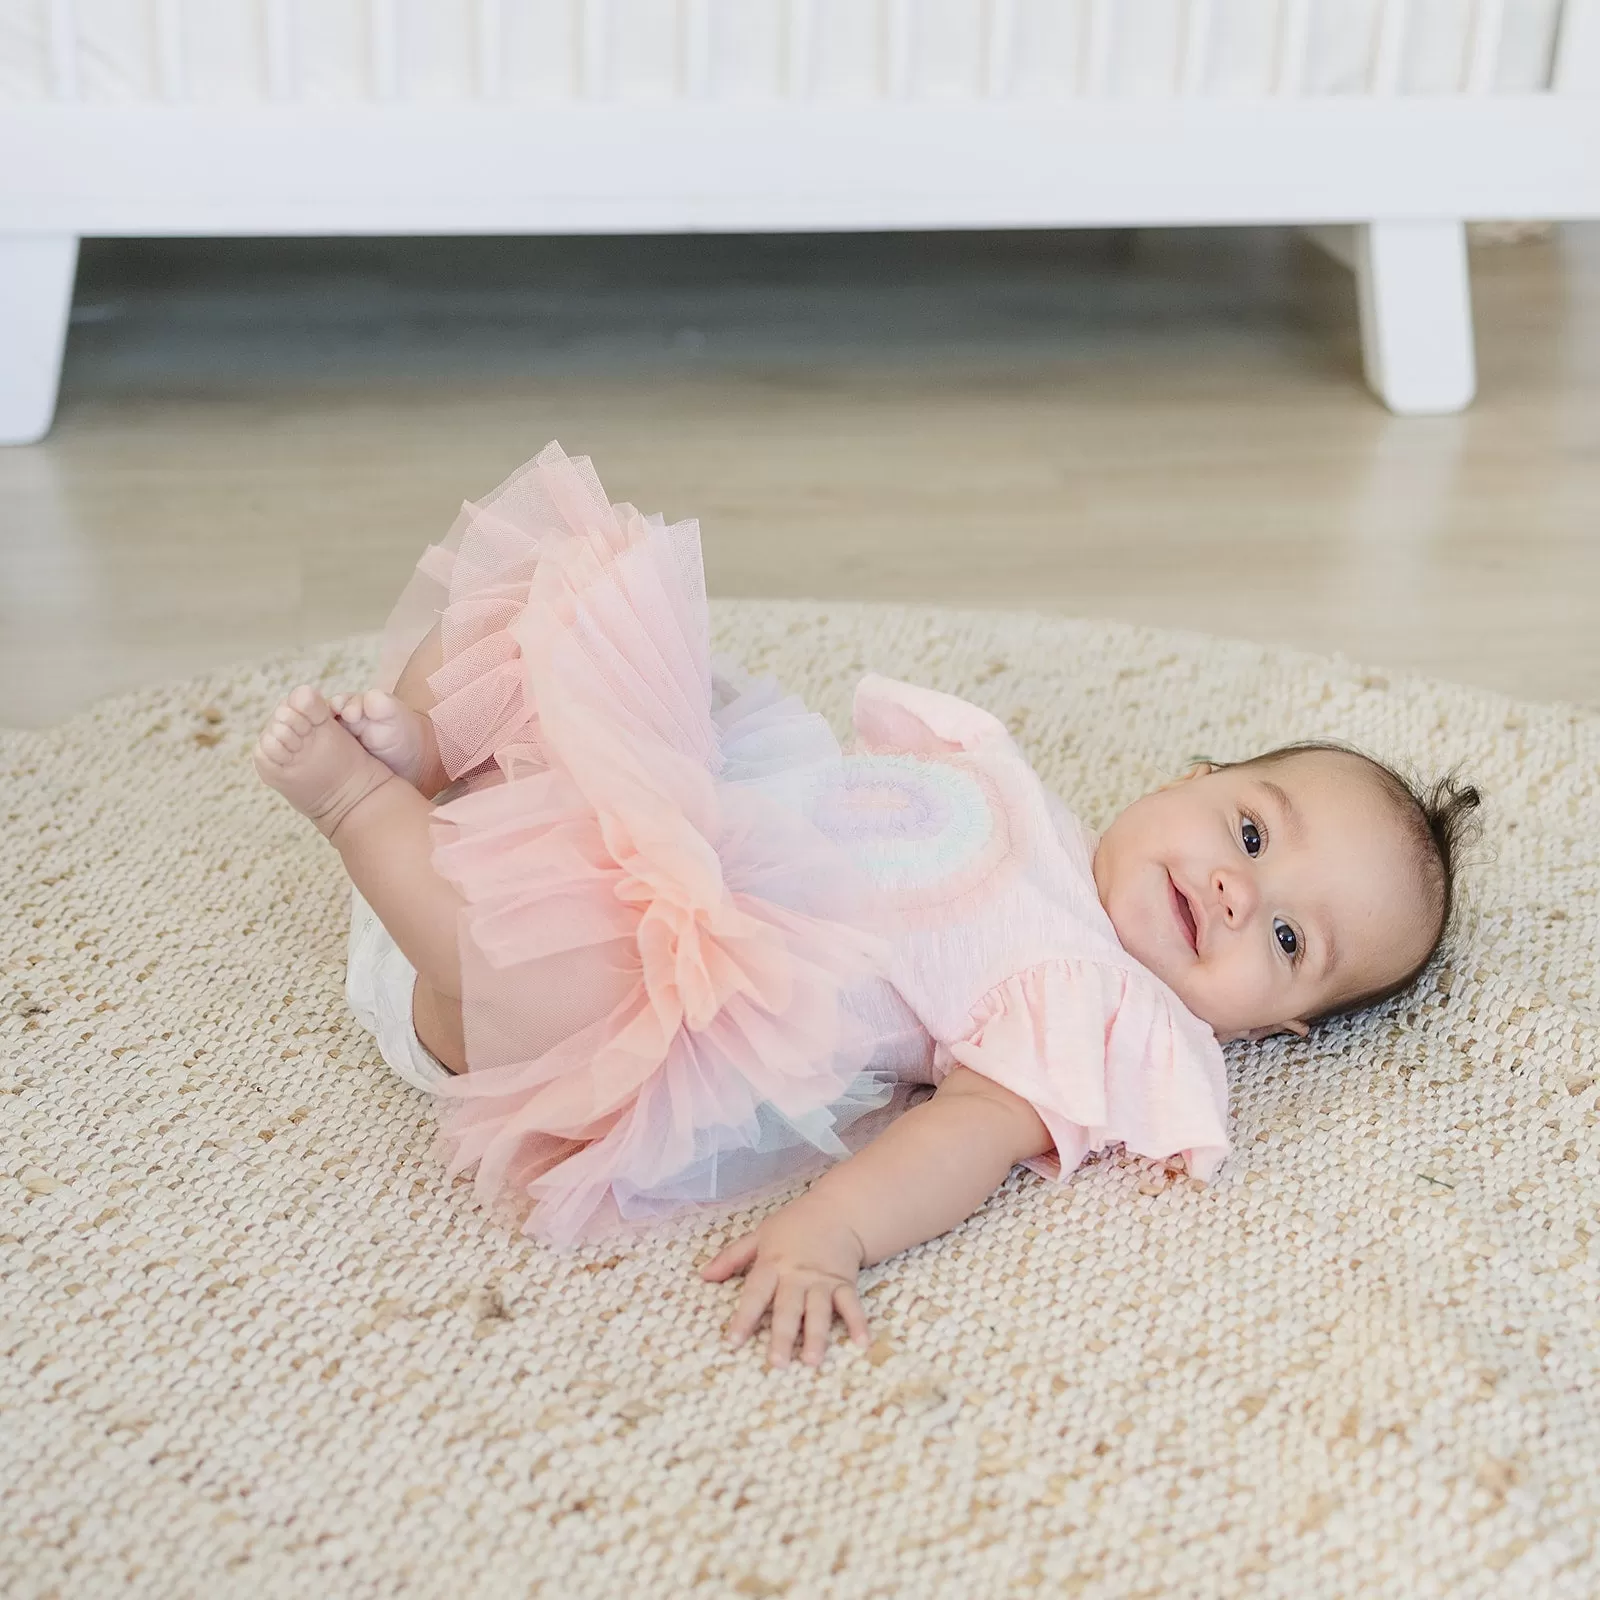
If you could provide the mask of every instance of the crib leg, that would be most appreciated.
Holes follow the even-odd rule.
[[[1370,387],[1392,411],[1401,414],[1435,414],[1461,411],[1471,402],[1477,386],[1465,228],[1463,222],[1384,222],[1357,225],[1352,231],[1352,260],[1357,282],[1365,374]]]
[[[49,431],[54,415],[78,251],[77,235],[0,235],[0,445],[38,442]]]

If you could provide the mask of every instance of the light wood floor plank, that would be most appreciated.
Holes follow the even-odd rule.
[[[712,595],[853,597],[1045,609],[1246,637],[1479,684],[1520,696],[1600,705],[1600,226],[1577,226],[1542,242],[1474,251],[1481,398],[1460,418],[1394,419],[1361,388],[1353,281],[1292,234],[1275,230],[796,238],[369,241],[89,242],[83,254],[58,427],[43,445],[0,452],[0,726],[46,727],[108,693],[380,624],[423,546],[447,531],[461,499],[484,491],[551,438],[594,458],[612,497],[702,522]]]

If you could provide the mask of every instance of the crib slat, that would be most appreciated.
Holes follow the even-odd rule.
[[[479,0],[476,33],[478,94],[485,100],[498,100],[504,96],[504,0]]]
[[[1564,0],[1551,75],[1551,89],[1558,94],[1600,94],[1600,0]]]
[[[582,97],[589,99],[603,99],[609,91],[610,71],[609,52],[610,16],[609,0],[583,0],[580,47],[580,86]]]
[[[808,100],[813,92],[816,52],[816,17],[814,0],[787,0],[786,59],[786,88],[790,99]]]
[[[711,48],[712,44],[710,0],[682,0],[680,15],[681,47],[684,73],[684,91],[688,98],[698,100],[706,98],[710,94],[711,78]]]
[[[1371,92],[1376,95],[1394,95],[1399,91],[1409,22],[1409,0],[1381,0],[1376,47],[1371,72]]]
[[[156,19],[157,41],[157,73],[162,99],[171,102],[182,101],[186,96],[185,69],[182,29],[182,0],[158,0]]]
[[[889,97],[896,100],[906,99],[911,92],[912,64],[913,0],[888,0],[887,19],[887,41],[886,86]]]
[[[398,19],[394,0],[369,0],[369,67],[375,98],[391,101],[399,96],[399,81]]]
[[[1472,35],[1465,82],[1466,93],[1483,96],[1492,92],[1498,63],[1504,22],[1504,0],[1476,0],[1472,22]]]
[[[266,80],[268,97],[276,101],[289,101],[298,97],[298,81],[292,0],[267,0],[263,18],[265,33]]]
[[[51,0],[48,16],[50,61],[54,93],[57,100],[70,101],[78,99],[80,93],[74,0]]]
[[[991,98],[1008,98],[1012,88],[1015,30],[1014,0],[989,0],[984,51],[984,91]]]
[[[1082,94],[1092,97],[1104,95],[1108,81],[1113,21],[1113,0],[1089,0],[1086,18],[1086,37],[1084,42],[1083,65],[1080,77]]]
[[[1182,51],[1179,64],[1178,91],[1180,95],[1191,96],[1200,93],[1204,85],[1206,68],[1209,60],[1212,25],[1212,0],[1187,0],[1184,10],[1184,21]]]
[[[1275,69],[1275,93],[1281,96],[1297,97],[1304,93],[1306,63],[1310,29],[1310,0],[1281,0],[1278,22],[1278,48]]]

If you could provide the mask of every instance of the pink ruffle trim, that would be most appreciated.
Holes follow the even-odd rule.
[[[782,775],[839,756],[822,720],[765,692],[714,710],[697,525],[672,525],[608,503],[589,463],[551,446],[481,504],[466,506],[444,545],[430,548],[391,623],[383,656],[391,684],[418,639],[428,585],[445,589],[433,724],[451,777],[497,768],[433,812],[434,865],[464,896],[459,932],[467,1073],[441,1090],[441,1136],[452,1174],[472,1169],[480,1201],[534,1201],[524,1227],[557,1247],[626,1230],[686,1204],[741,1200],[739,1156],[770,1136],[773,1117],[817,1150],[836,1150],[826,1107],[850,1092],[877,1042],[840,1001],[850,987],[887,968],[889,925],[876,891],[840,848],[761,786],[760,771]],[[729,750],[743,738],[752,754],[737,783],[724,778]]]
[[[1089,1153],[1119,1141],[1131,1153],[1162,1160],[1182,1153],[1188,1173],[1209,1183],[1227,1153],[1227,1087],[1223,1055],[1211,1030],[1167,994],[1155,980],[1094,960],[1054,960],[1018,973],[987,993],[975,1009],[972,1033],[945,1047],[949,1057],[1024,1097],[1034,1106],[1055,1140],[1056,1152],[1026,1164],[1049,1179],[1069,1175]]]

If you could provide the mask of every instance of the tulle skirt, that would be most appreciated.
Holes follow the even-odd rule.
[[[512,1208],[524,1229],[557,1248],[636,1230],[688,1209],[724,1211],[784,1189],[864,1144],[930,1080],[931,1040],[885,976],[896,920],[870,876],[815,823],[809,798],[825,793],[842,756],[828,723],[778,686],[711,654],[698,528],[610,504],[589,462],[552,444],[479,503],[467,503],[445,541],[428,548],[383,631],[378,683],[388,689],[436,621],[444,660],[430,679],[433,727],[451,784],[431,816],[432,864],[464,897],[458,928],[466,1072],[438,1089],[441,1150],[452,1172],[471,1172],[482,1202]]]

